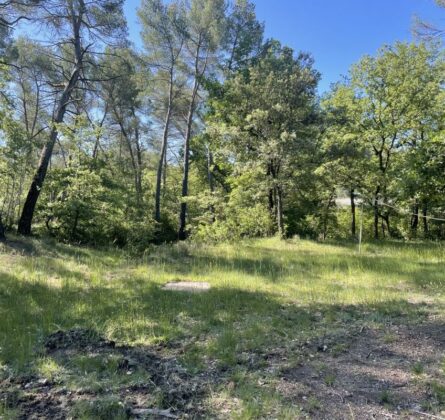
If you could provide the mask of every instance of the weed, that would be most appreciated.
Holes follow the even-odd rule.
[[[324,381],[326,385],[331,387],[332,386],[334,385],[336,378],[337,377],[333,374],[329,374],[325,376]]]
[[[418,361],[412,367],[412,372],[416,375],[420,375],[424,373],[424,367],[422,363]]]

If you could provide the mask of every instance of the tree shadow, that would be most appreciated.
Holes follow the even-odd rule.
[[[372,390],[357,393],[358,399],[343,398],[355,407],[365,407],[362,397],[371,401],[375,411],[381,405],[377,397],[386,389],[397,389],[397,401],[415,401],[414,390],[398,388],[397,382],[391,383],[391,377],[383,385],[369,373],[348,362],[351,353],[367,362],[368,358],[359,356],[374,347],[383,348],[388,345],[382,336],[361,340],[354,338],[360,326],[369,325],[385,328],[423,319],[430,310],[427,305],[411,304],[403,300],[390,300],[379,304],[350,306],[322,304],[285,305],[272,294],[247,291],[229,287],[214,288],[202,295],[164,291],[159,286],[137,277],[130,279],[120,288],[101,286],[84,287],[83,283],[73,282],[66,286],[52,287],[40,283],[21,280],[2,272],[0,286],[0,305],[2,317],[0,323],[0,362],[28,372],[36,359],[53,356],[44,350],[48,335],[58,330],[69,331],[80,327],[117,341],[118,349],[107,353],[132,359],[137,358],[137,354],[155,354],[158,367],[170,363],[172,357],[179,363],[176,370],[182,366],[189,367],[196,374],[185,373],[180,382],[196,387],[185,400],[194,402],[204,411],[205,392],[199,387],[216,392],[220,384],[227,384],[233,369],[242,369],[269,377],[274,384],[277,377],[263,363],[283,366],[292,354],[299,357],[316,354],[326,345],[328,349],[324,363],[332,364],[341,374],[340,389],[356,387],[361,382]],[[304,406],[304,393],[310,388],[322,402],[321,414],[334,409],[331,403],[346,411],[346,407],[330,395],[322,377],[316,382],[299,374],[278,375],[279,383],[286,387],[283,396],[297,401]],[[72,359],[78,357],[94,357],[102,354],[100,349],[88,348],[86,352],[75,352],[58,359],[69,378],[82,377],[82,371],[71,368]],[[163,394],[161,407],[187,411],[184,406],[175,405],[175,398]],[[399,357],[394,350],[391,356],[380,355],[377,359],[373,372],[384,368],[384,360],[395,361]],[[342,334],[347,336],[345,343],[350,352],[336,359],[332,352],[342,341]],[[430,336],[431,324],[423,323],[415,327],[413,334],[424,338]],[[144,368],[137,372],[142,382],[154,381],[148,360]],[[444,343],[439,334],[429,339],[437,352],[444,351]],[[415,361],[413,356],[403,356],[403,366],[410,367]],[[124,381],[123,388],[114,390],[121,399],[128,387]],[[252,395],[240,398],[245,405],[251,401]],[[276,357],[270,355],[271,349],[283,351]],[[62,274],[74,278],[79,274],[66,272],[66,267]],[[99,387],[98,396],[106,395],[106,388]],[[151,392],[163,387],[155,382],[155,387],[150,388]],[[245,380],[255,387],[252,379],[247,375]],[[301,395],[294,387],[306,389]],[[132,347],[118,345],[126,342],[131,343]],[[205,379],[197,385],[197,378]],[[305,344],[309,336],[311,344]]]

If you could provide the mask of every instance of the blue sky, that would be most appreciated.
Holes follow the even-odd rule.
[[[259,20],[264,21],[266,25],[266,37],[273,37],[294,48],[312,53],[315,59],[315,66],[322,74],[322,80],[320,84],[320,92],[326,91],[332,82],[339,80],[342,74],[346,74],[350,66],[366,54],[375,54],[379,47],[385,44],[390,44],[398,40],[412,40],[412,23],[415,15],[445,26],[445,13],[434,4],[434,0],[254,0]],[[137,46],[140,42],[136,14],[136,10],[139,5],[139,0],[127,0],[125,7],[131,38]]]

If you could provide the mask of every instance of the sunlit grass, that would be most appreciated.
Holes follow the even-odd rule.
[[[296,240],[283,241],[273,238],[232,244],[214,245],[179,244],[157,248],[140,259],[129,258],[124,252],[78,248],[51,242],[32,240],[26,255],[13,254],[8,250],[0,255],[0,364],[17,371],[32,370],[49,379],[59,378],[68,367],[71,383],[87,386],[89,380],[98,389],[116,378],[115,361],[103,361],[85,357],[72,360],[70,366],[64,367],[42,354],[45,336],[59,329],[87,328],[119,343],[131,345],[154,345],[180,340],[185,348],[179,360],[192,374],[204,370],[210,359],[223,368],[242,364],[246,354],[264,352],[276,345],[334,332],[340,328],[368,325],[378,328],[389,320],[399,317],[416,320],[426,315],[426,305],[433,305],[428,311],[439,309],[444,302],[445,268],[445,247],[434,243],[405,244],[396,242],[365,244],[360,256],[354,243],[320,243]],[[259,412],[278,413],[284,417],[295,418],[300,408],[283,405],[267,392],[260,404],[244,403],[241,418],[255,418]],[[189,294],[162,290],[162,285],[173,280],[204,281],[213,285],[208,293]],[[259,392],[252,378],[231,392],[232,397],[247,401],[245,395]],[[211,399],[218,401],[230,390],[215,391]],[[87,380],[81,382],[82,371]]]
[[[320,244],[306,241],[281,242],[275,239],[266,239],[233,245],[204,246],[180,244],[176,246],[160,248],[141,260],[130,260],[117,251],[104,252],[59,245],[54,249],[37,241],[36,256],[0,255],[0,316],[2,362],[24,364],[48,333],[57,329],[81,326],[95,329],[113,338],[131,343],[150,344],[183,336],[211,332],[208,348],[212,354],[215,341],[238,340],[240,330],[247,340],[258,341],[270,324],[287,329],[287,325],[275,311],[285,305],[302,309],[291,322],[309,325],[304,312],[318,306],[327,312],[339,305],[388,305],[389,310],[403,310],[410,300],[442,299],[445,281],[444,248],[439,245],[366,244],[361,256],[353,245]],[[192,295],[163,291],[159,286],[171,280],[208,281],[213,287],[210,293]]]

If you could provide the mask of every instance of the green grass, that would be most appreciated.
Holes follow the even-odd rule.
[[[215,386],[211,401],[237,399],[241,406],[235,411],[243,418],[255,418],[266,414],[291,418],[297,417],[300,409],[281,400],[278,395],[259,385],[254,373],[244,367],[252,354],[260,360],[262,356],[282,343],[303,342],[332,334],[345,328],[381,327],[395,319],[416,320],[427,315],[426,302],[431,302],[435,309],[443,308],[445,287],[445,247],[434,243],[407,244],[396,242],[366,244],[360,256],[355,245],[346,243],[323,244],[301,240],[281,241],[273,238],[214,246],[187,244],[159,247],[141,259],[132,259],[120,251],[105,251],[74,247],[49,241],[29,240],[26,255],[14,255],[9,250],[0,254],[0,378],[2,369],[20,373],[33,372],[52,380],[66,380],[73,386],[86,387],[90,384],[96,392],[112,388],[110,382],[124,381],[117,369],[118,360],[99,360],[93,356],[77,356],[64,366],[42,352],[45,337],[52,332],[80,327],[90,329],[105,337],[130,346],[152,346],[179,342],[183,348],[179,361],[193,374],[204,371],[210,362],[215,362],[219,369],[231,369],[236,379],[233,389]],[[213,286],[209,293],[193,294],[164,291],[161,286],[171,280],[207,281]],[[347,348],[337,342],[331,350],[339,354]],[[309,402],[310,410],[316,410],[319,404],[315,397]],[[336,377],[327,375],[325,384],[332,385]],[[114,407],[115,401],[111,398],[104,407]],[[0,415],[9,408],[0,406]]]

